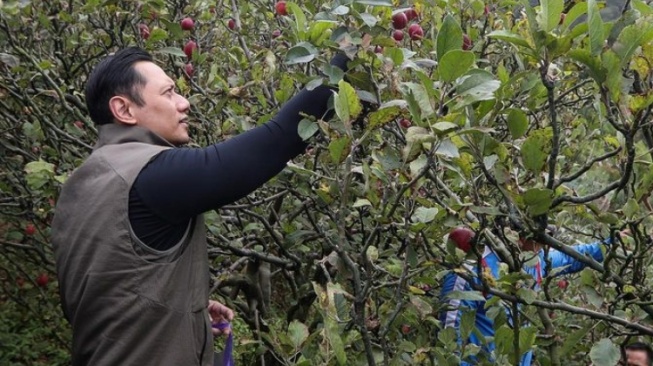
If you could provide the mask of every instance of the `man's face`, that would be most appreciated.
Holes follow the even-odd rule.
[[[173,80],[167,76],[161,68],[152,62],[137,62],[134,67],[146,81],[145,85],[141,87],[140,92],[144,105],[140,107],[134,104],[132,106],[137,125],[148,129],[175,145],[185,144],[189,141],[187,113],[190,105],[187,99],[177,93]]]
[[[647,353],[642,350],[626,350],[626,361],[627,359],[626,365],[631,366],[648,366],[649,364],[647,357]]]

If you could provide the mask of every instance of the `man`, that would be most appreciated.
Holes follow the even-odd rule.
[[[493,338],[495,334],[494,323],[491,317],[487,314],[485,306],[486,301],[456,299],[448,295],[454,291],[473,291],[474,289],[469,282],[454,272],[450,272],[444,277],[439,300],[445,304],[445,311],[441,312],[440,317],[443,327],[456,329],[459,345],[472,344],[482,348],[479,357],[467,359],[460,365],[469,365],[476,364],[480,359],[489,361],[493,360],[493,353],[496,347],[494,342],[486,340],[486,338]],[[586,266],[584,264],[561,252],[550,248],[547,256],[538,243],[521,238],[520,243],[522,251],[530,251],[538,256],[537,263],[532,266],[524,266],[523,271],[535,278],[535,289],[539,289],[542,281],[547,275],[547,270],[564,268],[555,274],[560,275],[578,272]],[[479,266],[485,279],[496,279],[500,277],[499,271],[501,262],[496,253],[486,246],[481,258],[480,265],[467,263],[465,266],[475,277],[474,283],[481,284],[478,274]],[[475,329],[466,341],[460,339],[460,326],[463,313],[475,310]],[[581,254],[589,256],[598,261],[604,260],[600,242],[589,244],[578,245],[571,247]],[[520,366],[530,366],[533,356],[531,350],[521,356]],[[550,262],[550,268],[546,268],[546,261]],[[506,309],[510,323],[510,310]],[[493,297],[489,295],[487,299]]]
[[[231,320],[233,313],[221,304],[209,301],[209,270],[203,213],[242,198],[279,173],[288,161],[305,150],[306,145],[296,132],[302,112],[320,119],[327,113],[327,102],[333,92],[326,86],[302,91],[283,106],[275,117],[265,124],[229,140],[203,148],[184,148],[180,146],[189,142],[188,125],[189,101],[177,93],[175,84],[144,50],[129,47],[108,57],[95,67],[87,82],[86,101],[91,118],[98,126],[99,138],[93,152],[65,183],[58,201],[52,227],[52,237],[64,312],[73,329],[72,365],[213,365],[213,335],[220,333],[218,323]],[[348,58],[339,54],[331,62],[344,70]]]
[[[625,365],[630,366],[653,366],[653,350],[648,344],[641,342],[635,342],[630,344],[629,344],[624,347],[625,351],[626,361]]]

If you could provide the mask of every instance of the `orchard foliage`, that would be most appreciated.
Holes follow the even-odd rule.
[[[369,0],[287,1],[282,16],[274,1],[131,1],[0,1],[0,274],[2,278],[0,364],[66,364],[71,335],[59,307],[48,229],[60,186],[90,152],[98,133],[86,113],[83,92],[87,75],[100,58],[122,47],[138,45],[152,52],[192,103],[192,143],[201,146],[232,137],[270,119],[278,108],[302,87],[333,86],[333,113],[319,120],[303,119],[298,133],[311,143],[307,153],[293,160],[279,176],[245,199],[207,214],[213,295],[237,310],[236,351],[238,364],[295,365],[455,365],[479,349],[456,344],[452,329],[442,330],[436,314],[443,307],[437,297],[440,280],[449,270],[462,270],[463,253],[445,241],[449,229],[466,224],[506,259],[502,277],[484,287],[496,296],[487,305],[496,316],[497,364],[513,364],[518,351],[533,348],[540,365],[580,364],[614,365],[620,356],[618,346],[636,337],[653,335],[651,226],[653,70],[653,8],[643,1],[615,2],[549,0],[536,7],[512,1]],[[529,290],[534,280],[518,270],[531,257],[518,251],[516,222],[522,232],[555,249],[570,252],[566,245],[611,238],[604,264],[580,257],[589,267],[560,286],[559,279],[545,279],[541,292]],[[519,319],[532,325],[510,328],[501,309],[522,303]],[[340,47],[350,56],[350,71],[344,73],[327,62]],[[407,25],[397,31],[392,26],[396,13],[406,13]],[[544,232],[547,222],[561,228],[554,239]],[[421,25],[422,37],[412,37],[407,33],[413,23]],[[474,328],[466,316],[461,332],[467,336]],[[481,291],[456,296],[477,298]],[[628,228],[632,236],[615,235]],[[399,42],[395,32],[406,32]]]

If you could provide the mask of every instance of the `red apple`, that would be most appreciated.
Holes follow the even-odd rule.
[[[216,14],[217,10],[216,12],[216,7],[215,5],[211,5],[209,8],[209,12],[212,14]]]
[[[476,234],[470,229],[466,227],[457,227],[452,230],[449,234],[449,238],[455,245],[466,253],[470,251],[471,249],[472,242]]]
[[[81,129],[85,128],[84,127],[84,123],[81,121],[78,120],[72,123],[78,128]]]
[[[272,32],[272,38],[276,38],[280,36],[281,36],[281,31],[278,29],[277,29]]]
[[[284,16],[287,15],[286,2],[284,1],[280,1],[275,4],[275,9],[277,14],[280,15]]]
[[[24,231],[25,235],[30,236],[34,235],[36,231],[36,229],[34,225],[30,223],[26,225]]]
[[[181,26],[182,30],[190,31],[191,30],[194,28],[194,22],[192,18],[188,17],[185,17],[181,22]]]
[[[471,39],[468,34],[463,34],[463,40],[462,49],[465,50],[469,50],[471,49],[473,44],[472,43]]]
[[[558,281],[557,285],[560,289],[565,290],[568,286],[569,283],[568,282],[566,279],[562,279]]]
[[[402,334],[406,335],[410,333],[411,329],[410,325],[406,324],[402,324],[401,329]]]
[[[378,45],[377,45],[374,50],[375,53],[382,53],[383,51],[383,47]]]
[[[396,14],[392,16],[392,23],[394,28],[397,29],[401,29],[405,28],[408,22],[408,19],[405,13],[401,12],[403,13],[396,13]]]
[[[403,13],[406,15],[408,21],[410,21],[418,18],[418,14],[416,10],[413,8],[407,10]]]
[[[484,10],[484,14],[485,16],[489,15],[490,11],[489,6],[487,5],[485,5]]]
[[[192,77],[194,73],[194,68],[192,64],[193,63],[187,63],[186,65],[185,63],[184,69],[185,73],[190,77]]]
[[[36,282],[38,286],[42,287],[46,287],[49,281],[49,277],[47,273],[42,273],[36,278]]]
[[[415,41],[418,40],[422,39],[424,34],[422,27],[418,24],[412,24],[409,28],[408,33],[411,39]]]
[[[139,31],[142,39],[146,40],[148,39],[150,35],[150,31],[149,27],[145,24],[144,23],[140,23],[138,26]]]
[[[398,42],[403,40],[404,36],[404,32],[400,30],[395,30],[392,35],[393,38]]]
[[[404,118],[400,120],[400,126],[407,129],[408,128],[411,126],[411,121],[408,119]]]
[[[235,20],[232,18],[228,20],[227,25],[229,29],[234,30],[236,26]]]
[[[189,59],[193,57],[192,56],[193,52],[197,49],[197,45],[195,41],[189,40],[186,44],[183,49],[184,53],[186,54]]]

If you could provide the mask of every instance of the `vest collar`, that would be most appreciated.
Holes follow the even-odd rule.
[[[98,126],[98,140],[93,150],[96,150],[106,145],[118,144],[130,142],[140,142],[154,145],[174,147],[171,143],[148,129],[138,126],[134,126],[114,123]]]

